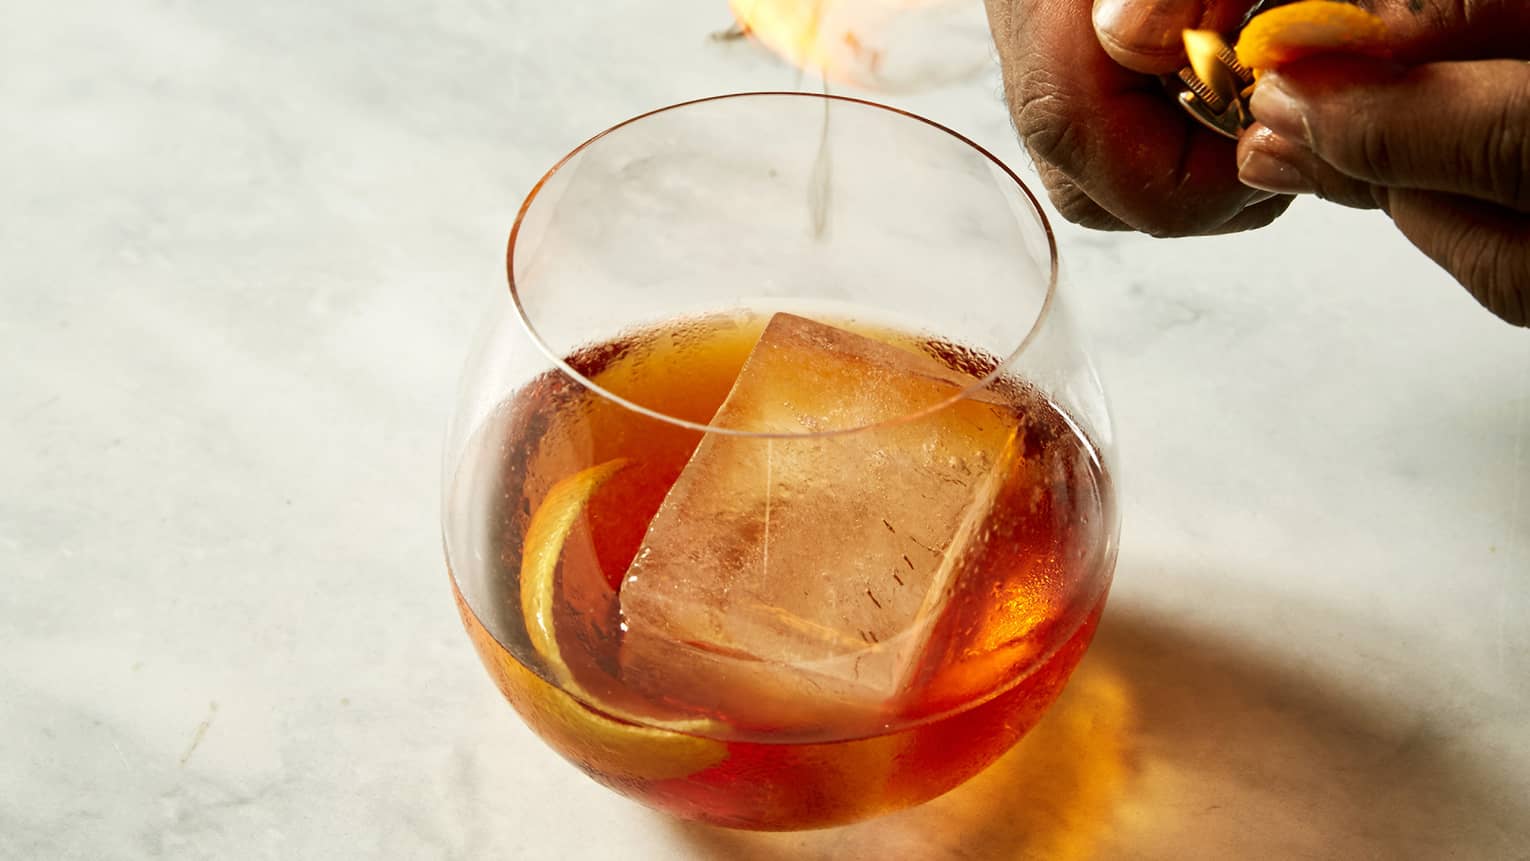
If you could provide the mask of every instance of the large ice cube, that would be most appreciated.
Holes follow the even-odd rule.
[[[761,728],[806,730],[874,716],[904,688],[957,575],[965,549],[980,530],[1015,450],[1016,418],[998,399],[969,398],[920,418],[838,435],[766,439],[711,433],[701,442],[651,523],[620,591],[625,631],[620,659],[624,682],[663,700],[723,713],[735,722]],[[927,356],[786,313],[773,316],[712,423],[718,427],[762,433],[793,434],[862,427],[909,415],[947,399],[976,381]]]

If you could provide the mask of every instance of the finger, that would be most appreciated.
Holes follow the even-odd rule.
[[[1104,49],[1115,61],[1128,68],[1146,74],[1171,74],[1186,64],[1182,33],[1186,29],[1206,29],[1228,33],[1242,22],[1255,0],[1094,0],[1092,19],[1097,38]]]
[[[1038,169],[1054,207],[1065,220],[1087,228],[1105,231],[1125,231],[1133,229],[1095,203],[1075,184],[1054,168],[1043,165]],[[1254,197],[1249,206],[1235,215],[1227,223],[1204,230],[1205,235],[1225,235],[1261,228],[1271,223],[1287,209],[1293,198],[1288,196],[1265,192]]]
[[[1454,60],[1517,58],[1530,60],[1530,4],[1522,0],[1361,0],[1361,4],[1385,21],[1393,58],[1406,64]]]
[[[1518,326],[1530,326],[1530,218],[1478,200],[1434,192],[1391,188],[1387,193],[1387,209],[1400,231],[1426,254],[1457,278],[1482,305],[1505,321]]]
[[[1206,235],[1228,235],[1262,228],[1269,225],[1288,209],[1294,198],[1288,195],[1277,195],[1260,201],[1246,208],[1221,226],[1209,231]]]
[[[1347,175],[1368,183],[1465,194],[1523,211],[1530,211],[1530,64],[1510,60],[1431,64],[1404,71],[1388,64],[1354,58],[1314,58],[1263,76],[1251,101],[1255,117],[1277,135],[1300,141],[1325,161]]]
[[[1090,0],[989,0],[989,10],[1014,124],[1035,161],[1054,166],[1096,204],[1133,229],[1161,236],[1201,234],[1223,226],[1256,199],[1257,193],[1237,182],[1234,144],[1196,126],[1172,100],[1166,98],[1156,79],[1133,73],[1114,62],[1091,36],[1087,17],[1080,17]]]
[[[1075,183],[1054,166],[1043,163],[1038,165],[1038,170],[1051,202],[1061,217],[1070,222],[1087,228],[1108,231],[1124,231],[1132,228],[1097,204]]]
[[[1261,124],[1255,124],[1240,139],[1238,151],[1239,179],[1251,187],[1283,194],[1310,194],[1351,208],[1376,209],[1379,204],[1372,185],[1343,173],[1320,159],[1303,144],[1280,136]]]

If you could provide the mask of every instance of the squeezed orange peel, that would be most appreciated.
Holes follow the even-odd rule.
[[[554,626],[556,572],[565,541],[595,491],[628,463],[622,458],[587,468],[555,483],[537,509],[526,531],[520,576],[521,604],[529,640],[559,687],[552,686],[506,654],[495,664],[507,694],[533,727],[569,757],[606,778],[656,780],[687,776],[721,761],[727,754],[726,744],[692,734],[711,735],[723,728],[717,722],[703,718],[665,722],[632,713],[596,698],[574,678],[558,647]]]
[[[1311,56],[1328,53],[1344,53],[1380,57],[1388,56],[1386,25],[1380,17],[1341,0],[1302,0],[1260,13],[1244,27],[1234,48],[1238,61],[1257,75],[1263,72]]]

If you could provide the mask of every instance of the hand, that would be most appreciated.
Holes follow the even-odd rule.
[[[1244,135],[1239,147],[1240,176],[1251,186],[1283,193],[1311,193],[1350,206],[1383,209],[1407,238],[1459,280],[1490,311],[1514,325],[1530,326],[1530,62],[1530,4],[1522,0],[1488,0],[1474,4],[1432,0],[1418,17],[1401,8],[1386,10],[1393,31],[1403,34],[1398,54],[1406,61],[1423,57],[1520,57],[1425,63],[1409,67],[1352,58],[1314,58],[1263,76],[1251,104],[1259,124]]]
[[[1187,26],[1229,31],[1240,23],[1254,0],[987,0],[988,15],[998,50],[1013,121],[1034,160],[1055,206],[1066,219],[1097,229],[1135,229],[1156,235],[1224,233],[1265,226],[1285,210],[1291,199],[1250,188],[1238,181],[1235,144],[1197,125],[1166,92],[1157,75],[1176,72],[1184,63],[1181,32]]]

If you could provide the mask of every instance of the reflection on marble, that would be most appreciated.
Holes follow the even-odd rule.
[[[1378,216],[1306,202],[1257,235],[1170,242],[1057,228],[1074,315],[1093,340],[1119,429],[1124,533],[1116,584],[1098,642],[1059,709],[1005,765],[935,805],[833,834],[731,835],[676,826],[594,785],[535,740],[491,687],[454,615],[436,532],[440,438],[467,340],[489,302],[504,301],[504,236],[523,193],[571,145],[617,120],[665,103],[734,89],[816,87],[749,42],[710,40],[729,20],[723,0],[202,1],[10,3],[0,21],[0,768],[0,858],[406,858],[660,859],[867,852],[884,828],[929,857],[1045,857],[1069,847],[1101,859],[1267,857],[1524,859],[1530,835],[1530,335],[1493,321]],[[1030,177],[992,75],[891,100],[962,130]]]
[[[801,833],[749,833],[691,824],[675,824],[676,831],[697,855],[751,861],[783,861],[787,859],[960,858],[1042,858],[1072,861],[1091,857],[1114,817],[1131,778],[1134,713],[1123,678],[1103,662],[1092,656],[1076,675],[1062,698],[1022,743],[974,779],[930,803],[891,815],[838,829]]]
[[[699,856],[761,861],[796,859],[1078,859],[1104,857],[1440,858],[1512,858],[1527,847],[1530,800],[1519,791],[1523,779],[1497,762],[1460,756],[1446,741],[1448,730],[1325,678],[1322,666],[1288,668],[1211,631],[1182,628],[1172,619],[1127,611],[1108,618],[1092,651],[1051,713],[1013,751],[973,781],[925,806],[843,829],[803,834],[750,834],[689,825],[676,828]]]

